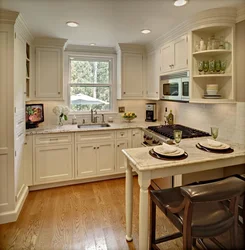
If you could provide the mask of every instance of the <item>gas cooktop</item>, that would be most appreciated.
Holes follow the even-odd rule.
[[[181,130],[182,132],[182,137],[183,139],[188,138],[201,137],[206,136],[210,136],[210,134],[206,132],[202,131],[192,128],[177,124],[173,124],[175,125],[167,125],[153,126],[149,126],[148,129],[158,134],[166,137],[172,139],[174,139],[173,134],[173,130]]]

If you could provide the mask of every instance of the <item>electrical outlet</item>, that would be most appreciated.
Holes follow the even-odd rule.
[[[124,113],[125,111],[125,107],[118,107],[119,113]]]

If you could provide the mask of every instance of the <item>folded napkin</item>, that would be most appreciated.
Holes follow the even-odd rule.
[[[216,141],[209,139],[207,139],[208,145],[212,146],[213,147],[219,147],[223,146],[223,143],[219,142],[220,141]]]
[[[165,143],[164,142],[161,149],[162,153],[167,154],[173,153],[177,151],[179,149],[175,146],[172,146]]]

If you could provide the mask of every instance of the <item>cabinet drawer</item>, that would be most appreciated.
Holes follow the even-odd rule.
[[[119,139],[124,138],[128,138],[128,130],[119,130],[121,131],[116,131],[116,138]]]
[[[114,132],[110,132],[111,131],[107,132],[86,132],[76,133],[76,142],[83,142],[87,143],[92,141],[105,140],[110,140],[114,139]]]
[[[35,138],[35,143],[36,145],[45,144],[62,143],[70,143],[72,140],[72,135],[69,133],[63,133],[61,134],[54,134],[40,135],[36,135]]]

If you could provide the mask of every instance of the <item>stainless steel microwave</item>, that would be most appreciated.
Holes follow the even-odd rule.
[[[166,100],[186,101],[190,100],[189,99],[189,77],[181,77],[177,78],[173,78],[169,79],[161,80],[161,99]]]

